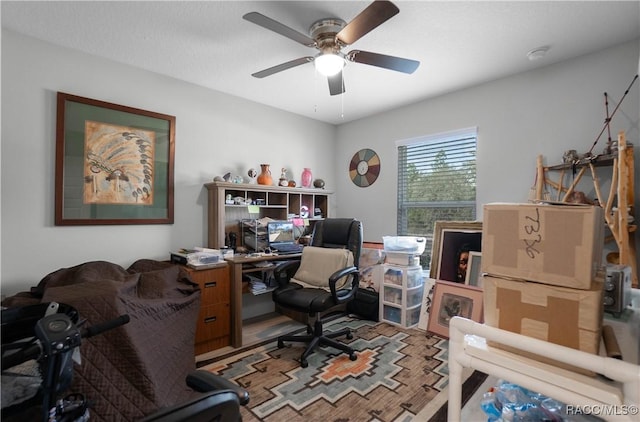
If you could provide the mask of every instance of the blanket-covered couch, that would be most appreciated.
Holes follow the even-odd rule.
[[[69,268],[62,268],[46,276],[29,292],[23,292],[3,300],[2,307],[13,307],[45,302],[57,302],[70,305],[77,309],[80,319],[87,319],[86,326],[104,322],[126,313],[130,318],[129,324],[81,341],[81,364],[74,367],[73,382],[68,392],[82,393],[91,403],[91,421],[132,421],[137,420],[159,408],[183,402],[195,393],[184,384],[187,373],[195,369],[194,348],[195,329],[200,303],[199,287],[182,268],[165,262],[149,260],[138,260],[127,269],[118,265],[102,261],[89,262]]]

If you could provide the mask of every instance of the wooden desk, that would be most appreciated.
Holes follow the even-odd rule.
[[[272,255],[257,256],[243,255],[236,255],[226,259],[230,266],[231,292],[231,347],[238,348],[242,346],[242,328],[243,324],[242,311],[243,305],[242,301],[243,289],[243,273],[260,272],[265,268],[254,267],[253,264],[271,261],[300,260],[301,254],[278,255],[274,254]]]

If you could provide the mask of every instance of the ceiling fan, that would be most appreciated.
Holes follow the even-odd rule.
[[[319,50],[315,56],[306,56],[283,63],[252,74],[255,78],[263,78],[288,69],[313,61],[317,70],[328,77],[329,90],[331,95],[338,95],[345,92],[342,70],[347,61],[369,65],[409,74],[413,73],[419,66],[419,61],[359,50],[353,50],[347,53],[342,53],[342,48],[353,43],[398,13],[399,9],[389,1],[374,1],[349,23],[337,18],[326,18],[315,22],[309,29],[310,36],[305,35],[283,24],[257,12],[251,12],[244,15],[244,19],[277,33],[301,44]]]

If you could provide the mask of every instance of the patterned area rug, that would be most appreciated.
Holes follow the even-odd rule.
[[[201,368],[231,379],[248,390],[251,398],[248,406],[242,408],[243,421],[284,421],[389,422],[428,421],[442,418],[442,407],[446,405],[446,387],[448,379],[448,341],[416,329],[406,329],[388,324],[348,318],[342,318],[325,328],[328,332],[348,326],[354,330],[354,339],[339,338],[358,351],[358,358],[355,362],[331,348],[320,348],[308,358],[308,368],[299,367],[299,359],[303,349],[303,343],[286,343],[286,347],[278,350],[276,341],[226,356]]]

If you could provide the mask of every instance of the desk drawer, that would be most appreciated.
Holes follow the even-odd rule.
[[[196,328],[196,343],[219,337],[230,335],[230,307],[229,303],[217,303],[219,304],[207,305],[202,305],[200,311]]]
[[[224,267],[190,272],[191,278],[201,287],[201,298],[203,306],[216,303],[228,303],[230,300],[230,288],[228,267]]]

